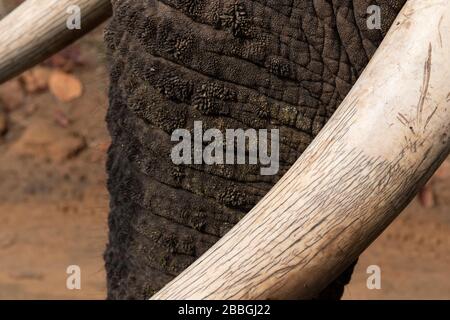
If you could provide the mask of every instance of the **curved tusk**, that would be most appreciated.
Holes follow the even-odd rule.
[[[17,75],[47,58],[88,32],[108,18],[111,14],[111,5],[109,0],[28,0],[0,21],[0,83],[5,81]],[[77,5],[81,10],[81,29],[70,30],[67,26],[67,20],[72,14],[66,10],[73,5]]]
[[[288,299],[313,297],[342,272],[390,223],[409,202],[450,152],[450,62],[450,2],[446,0],[409,0],[405,6],[379,49],[354,87],[328,123],[296,163],[263,199],[235,227],[185,271],[152,297],[152,299]]]

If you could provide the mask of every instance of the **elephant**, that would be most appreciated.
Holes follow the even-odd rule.
[[[112,299],[144,299],[150,297],[193,262],[240,220],[270,189],[302,153],[335,111],[367,64],[405,1],[376,1],[382,12],[381,29],[369,30],[366,25],[368,7],[373,1],[358,0],[330,1],[191,1],[165,0],[160,2],[146,1],[113,1],[114,13],[105,33],[111,77],[110,104],[107,121],[113,142],[108,154],[107,168],[109,176],[108,188],[111,195],[110,228],[109,242],[104,256],[108,279],[108,297]],[[207,128],[276,128],[280,130],[280,171],[274,176],[258,176],[259,166],[242,165],[236,166],[174,165],[169,156],[172,143],[170,139],[171,132],[178,128],[192,129],[194,121],[202,121]],[[353,264],[316,298],[333,299],[340,298],[352,272]]]
[[[246,216],[291,168],[333,116],[361,75],[407,0],[286,0],[270,1],[235,0],[111,0],[112,18],[104,31],[110,77],[109,105],[106,120],[112,140],[106,165],[108,176],[107,186],[110,194],[109,239],[104,255],[109,299],[148,299],[195,262]],[[173,131],[184,129],[193,133],[196,123],[202,123],[202,130],[214,129],[275,130],[279,133],[279,169],[274,175],[261,175],[261,163],[235,164],[175,163],[170,156],[174,146]],[[341,299],[345,286],[350,280],[356,261],[351,260],[343,272],[311,298],[316,299]],[[81,36],[106,16],[110,1],[98,0],[89,2],[78,0],[85,10],[92,13],[85,29],[76,36]],[[425,179],[449,151],[447,134],[443,134],[441,152],[422,175]],[[425,64],[424,86],[419,101],[422,109],[427,97],[432,48],[430,43],[429,57]],[[39,53],[25,65],[5,67],[0,58],[0,69],[10,76],[40,59],[47,53]],[[379,13],[379,24],[369,25],[370,7]],[[62,39],[65,31],[61,31],[61,39],[56,37],[54,48],[67,44]],[[402,199],[405,204],[415,189],[411,188]],[[413,125],[405,124],[412,133],[416,136]],[[408,151],[418,146],[411,144]],[[419,186],[418,180],[412,184]]]

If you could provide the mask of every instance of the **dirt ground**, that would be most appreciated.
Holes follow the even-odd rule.
[[[45,74],[65,70],[81,82],[83,89],[81,97],[72,98],[78,94],[76,84],[73,92],[58,93],[57,87],[50,91],[45,84],[40,88],[41,72],[34,81],[22,77],[0,87],[0,110],[0,299],[104,299],[106,294],[102,254],[107,240],[108,195],[105,187],[106,179],[104,167],[105,155],[109,142],[104,120],[107,104],[107,78],[102,40],[102,30],[98,29],[73,46],[68,52],[41,66]],[[450,299],[450,176],[446,170],[430,184],[432,193],[425,193],[424,206],[416,199],[361,257],[345,294],[344,299]],[[68,265],[78,265],[81,269],[81,290],[67,290],[66,285]],[[381,267],[381,290],[368,290],[365,284],[369,275],[365,272],[370,264]],[[63,102],[65,96],[69,96],[69,101]]]

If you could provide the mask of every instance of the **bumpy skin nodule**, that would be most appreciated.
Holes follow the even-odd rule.
[[[109,110],[107,120],[112,139],[107,166],[109,175],[108,186],[111,195],[110,232],[105,258],[108,283],[108,299],[147,299],[182,271],[210,247],[234,225],[265,195],[301,154],[337,108],[368,62],[405,1],[385,0],[235,0],[113,0],[114,14],[105,34],[108,51],[111,81]],[[192,130],[194,121],[203,121],[203,129],[263,128],[280,130],[280,172],[275,176],[261,176],[259,165],[173,165],[170,156],[171,149],[170,134],[179,127]],[[339,299],[352,273],[352,266],[317,298]],[[378,3],[382,13],[382,30],[367,30],[367,6]]]

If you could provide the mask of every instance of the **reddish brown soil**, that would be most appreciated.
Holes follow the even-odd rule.
[[[47,89],[41,93],[25,94],[24,101],[14,110],[2,113],[7,121],[7,132],[0,140],[0,299],[103,299],[106,295],[102,254],[107,240],[107,226],[108,198],[104,166],[105,154],[109,141],[104,121],[107,104],[107,80],[101,31],[98,30],[78,43],[85,65],[74,68],[74,74],[83,82],[84,90],[82,97],[68,103],[59,102]],[[434,208],[425,209],[415,200],[407,209],[360,258],[351,283],[345,291],[345,299],[416,299],[450,299],[449,255],[450,241],[450,175],[435,179],[432,185],[435,201]],[[66,268],[70,265],[80,265],[82,274],[81,290],[67,290],[66,285]],[[381,266],[382,278],[382,290],[368,290],[366,286],[367,275],[366,270],[369,265]]]
[[[24,102],[15,110],[3,113],[7,119],[8,132],[0,139],[0,299],[101,299],[105,297],[105,276],[102,257],[107,239],[107,227],[108,199],[104,162],[109,139],[104,120],[107,106],[107,96],[108,78],[106,73],[102,40],[102,31],[98,30],[78,43],[85,64],[75,68],[74,73],[84,85],[83,97],[68,103],[62,103],[46,90],[40,93],[26,94]],[[81,290],[66,290],[66,268],[70,265],[80,265],[82,281]]]

